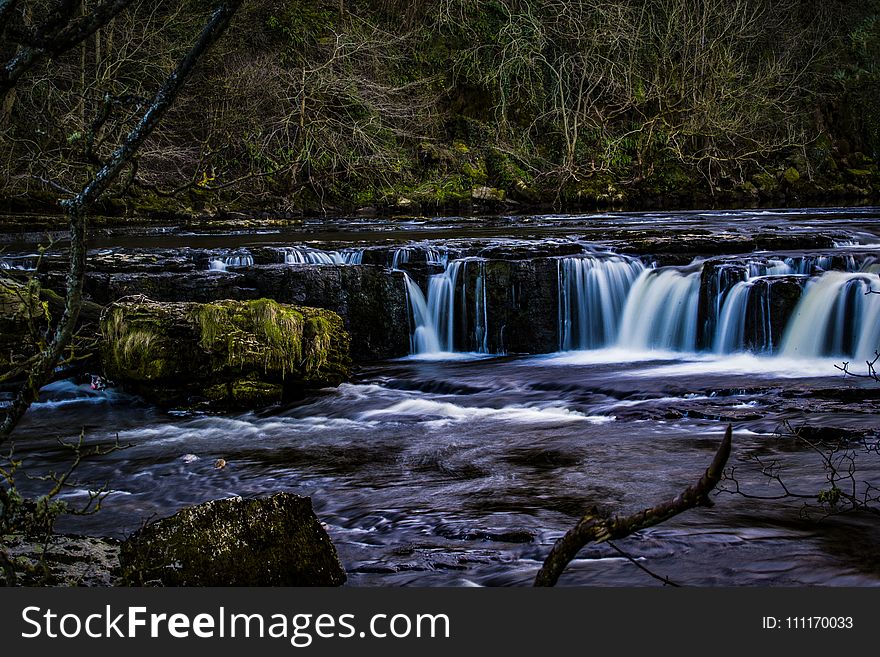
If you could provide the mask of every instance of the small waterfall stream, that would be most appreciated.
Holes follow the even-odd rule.
[[[880,278],[877,274],[830,271],[810,281],[801,300],[795,309],[785,334],[781,349],[783,356],[803,358],[816,358],[826,356],[849,357],[869,361],[880,346],[880,295],[871,292],[880,292]]]
[[[489,354],[488,337],[487,289],[485,277],[485,261],[477,258],[464,258],[449,261],[443,271],[429,276],[426,295],[405,271],[404,273],[412,322],[411,353],[425,355],[466,351]],[[409,261],[410,249],[402,249],[394,252],[391,268],[398,269]],[[441,265],[446,259],[437,252],[428,252],[426,262],[430,264]],[[458,329],[459,325],[466,326],[469,316],[473,322],[473,336],[464,335],[465,329]],[[476,270],[472,294],[467,284],[470,270]]]
[[[625,305],[617,346],[639,350],[658,349],[687,352],[695,351],[697,347],[697,316],[700,282],[700,270],[690,272],[676,268],[645,269],[633,285]]]

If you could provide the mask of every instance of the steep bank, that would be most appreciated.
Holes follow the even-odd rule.
[[[389,212],[402,213],[541,208],[669,208],[852,203],[877,198],[880,119],[875,103],[879,87],[880,3],[775,2],[694,3],[683,0],[656,3],[507,0],[351,1],[253,0],[237,16],[235,26],[203,64],[135,166],[103,199],[99,214],[165,218],[225,214],[245,221],[255,213]],[[133,99],[151,96],[200,19],[199,8],[160,5],[134,8],[80,50],[52,60],[4,101],[0,142],[9,159],[0,173],[0,209],[17,212],[54,212],[62,188],[78,190],[130,124]],[[133,53],[123,45],[134,41],[141,45]]]

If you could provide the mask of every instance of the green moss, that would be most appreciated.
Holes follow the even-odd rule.
[[[343,326],[342,320],[337,314],[327,310],[314,308],[300,308],[305,318],[302,341],[303,349],[303,368],[306,378],[321,377],[335,385],[348,378],[350,365],[349,348],[349,337]]]
[[[323,586],[343,584],[346,576],[332,542],[312,510],[311,500],[281,492],[271,497],[246,500],[235,498],[214,501],[184,509],[171,517],[159,520],[142,528],[123,543],[120,554],[122,580],[127,585],[161,584],[167,586]]]
[[[102,321],[104,367],[109,377],[127,385],[134,391],[166,404],[191,399],[198,403],[202,400],[230,407],[256,407],[297,396],[302,388],[337,385],[349,376],[349,339],[340,317],[331,311],[283,305],[269,298],[247,301],[224,300],[206,304],[184,303],[129,302],[113,305]]]
[[[801,177],[797,169],[793,167],[787,168],[782,175],[784,181],[789,185],[793,185],[799,181]]]
[[[157,381],[174,375],[176,371],[176,357],[174,345],[166,339],[162,315],[140,315],[133,321],[121,307],[114,307],[105,318],[102,324],[102,329],[105,340],[104,361],[118,375],[138,381]]]
[[[752,181],[759,190],[765,193],[771,193],[776,191],[779,186],[777,179],[769,173],[762,172],[752,176]]]
[[[260,367],[265,371],[279,371],[283,376],[297,370],[302,357],[303,316],[291,307],[285,307],[270,299],[259,299],[246,302],[227,301],[198,305],[195,310],[195,317],[201,329],[200,345],[216,358],[218,366],[231,368],[253,366]]]
[[[281,384],[262,381],[254,376],[250,376],[216,384],[208,387],[204,391],[204,397],[210,402],[220,402],[231,407],[240,408],[263,406],[282,401],[284,394],[284,388]]]

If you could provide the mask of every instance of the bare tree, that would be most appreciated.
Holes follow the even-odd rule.
[[[6,440],[31,404],[37,398],[40,389],[49,379],[60,357],[73,337],[83,300],[82,296],[87,254],[87,217],[93,205],[126,168],[130,166],[135,155],[168,111],[198,61],[225,31],[244,0],[228,0],[219,4],[190,49],[151,99],[137,124],[81,191],[60,202],[68,219],[70,248],[64,311],[55,328],[52,339],[35,360],[28,378],[5,413],[0,429],[0,443]],[[32,44],[19,47],[14,57],[6,65],[0,78],[0,90],[11,90],[19,79],[42,59],[55,56],[73,47],[95,32],[129,5],[131,0],[109,0],[97,8],[92,15],[73,18],[74,2],[60,3],[62,27],[55,27],[58,17],[50,17],[44,25],[34,31],[36,38]],[[6,18],[8,14],[4,4],[0,17]]]

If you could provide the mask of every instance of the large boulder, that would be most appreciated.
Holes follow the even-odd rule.
[[[161,404],[192,405],[202,402],[221,408],[256,407],[301,396],[304,390],[338,385],[349,376],[349,339],[339,316],[329,310],[285,305],[269,299],[243,301],[225,300],[212,303],[162,303],[143,298],[134,298],[110,305],[102,318],[102,359],[106,376],[133,391]]]
[[[339,586],[345,582],[346,575],[329,536],[313,512],[310,498],[279,492],[271,497],[245,500],[241,498],[218,500],[185,509],[172,516],[147,525],[122,544],[120,555],[123,584],[135,586],[157,584],[167,586]]]

